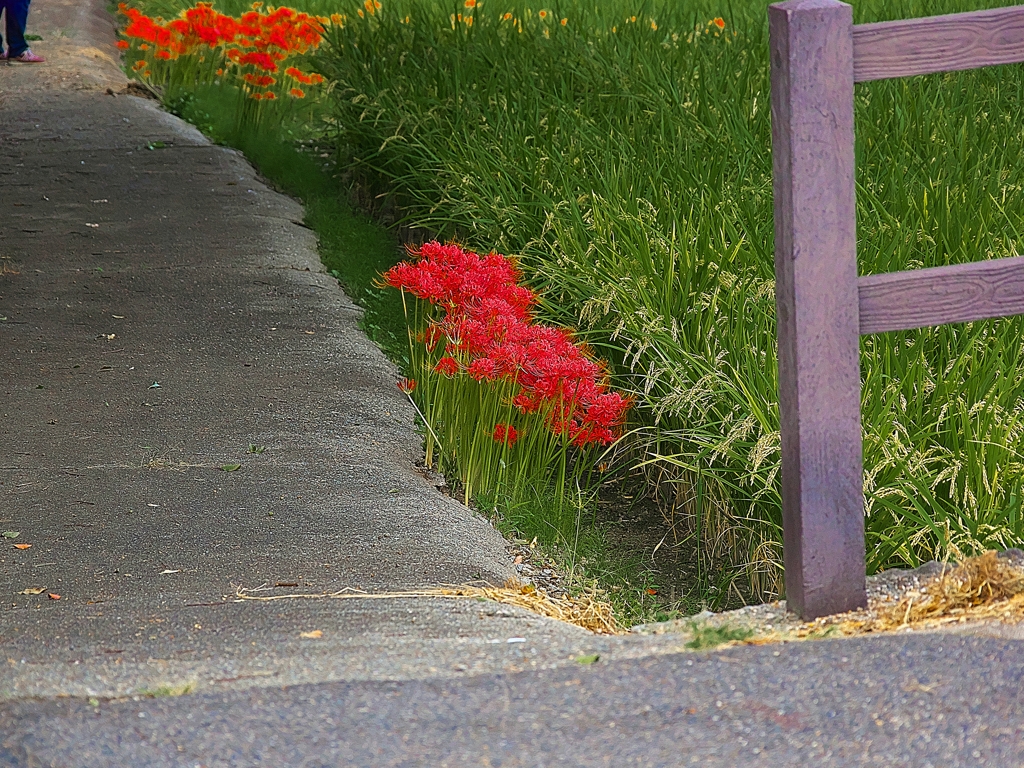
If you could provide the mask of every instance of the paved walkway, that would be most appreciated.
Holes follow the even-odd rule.
[[[514,573],[503,541],[488,523],[437,491],[415,468],[419,447],[411,410],[395,387],[396,372],[358,329],[359,311],[321,270],[300,206],[268,189],[239,154],[217,147],[146,100],[125,96],[103,0],[48,0],[31,11],[47,66],[0,66],[0,529],[19,534],[0,543],[0,765],[106,766],[341,765],[793,765],[1007,765],[1024,763],[1021,686],[1024,657],[1018,640],[929,635],[684,654],[673,636],[608,638],[491,603],[437,600],[236,602],[235,590],[267,585],[266,595],[360,587],[377,591],[481,580],[499,583]],[[601,660],[584,668],[574,659],[595,652]]]

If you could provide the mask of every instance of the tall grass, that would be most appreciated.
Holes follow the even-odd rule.
[[[333,82],[334,121],[342,162],[394,195],[412,223],[469,244],[514,254],[547,300],[542,309],[556,322],[575,324],[613,363],[617,381],[638,396],[632,455],[700,543],[707,564],[728,562],[751,597],[771,596],[781,591],[779,453],[772,255],[771,165],[766,15],[762,3],[629,4],[622,0],[549,6],[544,20],[522,2],[482,2],[474,9],[437,0],[391,0],[379,11],[334,32],[317,60]],[[869,571],[1021,542],[1022,465],[1018,451],[1022,409],[1021,320],[1013,319],[867,337],[862,358]],[[1020,254],[1024,224],[1023,68],[1013,66],[857,86],[856,97],[860,271],[864,274]],[[998,4],[906,1],[857,3],[857,22],[973,9]],[[725,29],[708,23],[721,15]]]

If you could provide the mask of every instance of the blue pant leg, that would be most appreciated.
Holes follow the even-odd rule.
[[[27,21],[30,0],[2,0],[6,22],[6,29],[8,41],[8,57],[13,58],[19,56],[29,47],[24,37]]]

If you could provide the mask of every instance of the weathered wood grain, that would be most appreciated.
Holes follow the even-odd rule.
[[[860,407],[859,334],[855,223],[852,7],[834,0],[794,0],[769,7],[777,322],[778,326],[784,557],[787,604],[806,619],[831,614],[866,605]]]
[[[971,263],[861,277],[858,281],[860,331],[861,335],[896,330],[902,330],[1024,314],[1024,257],[1012,257]]]
[[[998,9],[853,26],[854,62],[854,78],[856,82],[977,68],[984,66],[1024,62],[1024,5]]]

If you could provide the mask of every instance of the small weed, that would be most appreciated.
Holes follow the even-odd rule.
[[[193,681],[178,685],[164,685],[151,689],[145,688],[138,690],[137,695],[150,698],[173,697],[189,694],[195,690],[196,685]]]
[[[247,451],[247,453],[252,454],[261,454],[266,451],[266,446],[253,444],[249,444]]]
[[[715,626],[707,624],[701,624],[694,622],[691,626],[692,638],[685,646],[693,650],[702,650],[714,648],[728,643],[747,640],[754,634],[752,629],[725,625]]]

